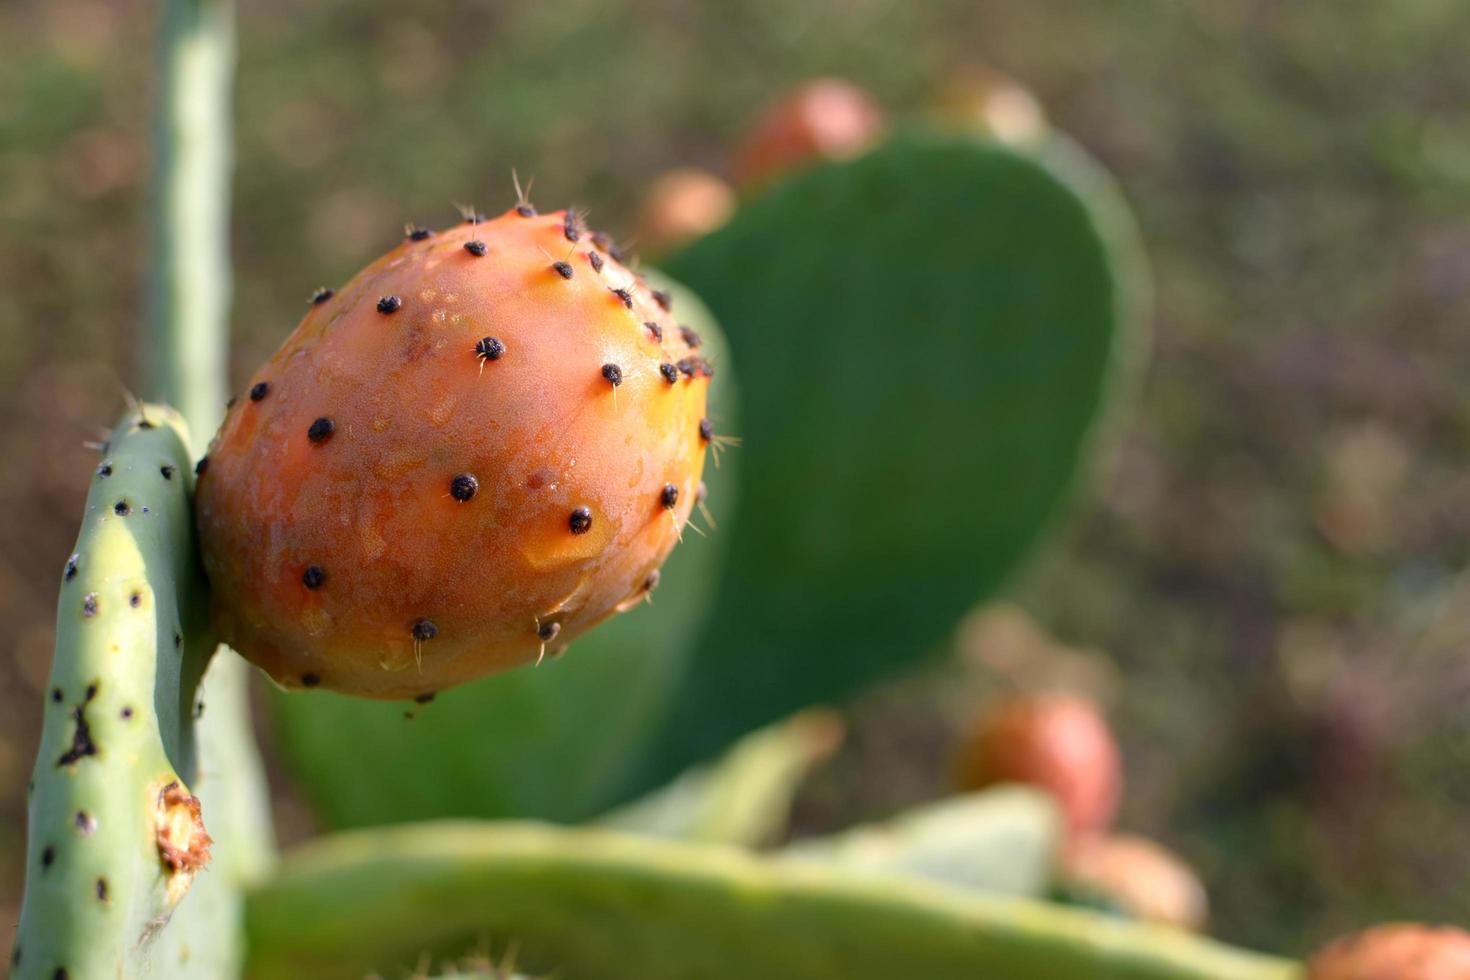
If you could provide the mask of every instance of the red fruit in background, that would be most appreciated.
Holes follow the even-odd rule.
[[[646,595],[696,502],[706,441],[701,431],[711,367],[700,357],[698,336],[681,332],[668,301],[621,264],[609,242],[563,211],[542,216],[524,204],[492,220],[466,223],[437,234],[417,231],[333,294],[322,294],[294,333],[251,380],[247,396],[235,402],[211,448],[196,496],[201,545],[222,638],[288,688],[317,686],[377,698],[417,697],[558,651],[586,629]]]
[[[1063,880],[1071,887],[1101,896],[1136,918],[1193,930],[1201,929],[1207,917],[1208,901],[1204,888],[1195,872],[1178,856],[1150,840],[1130,835],[1098,835],[1076,841],[1066,850],[1061,871]]]
[[[1470,933],[1447,926],[1429,926],[1405,923],[1379,926],[1335,940],[1312,957],[1308,964],[1308,980],[1470,980]]]
[[[711,232],[726,222],[736,207],[735,190],[717,176],[696,168],[680,168],[663,174],[652,183],[644,202],[638,227],[637,240],[641,249],[650,255],[669,251]]]
[[[1094,703],[1070,695],[1050,695],[1015,700],[981,719],[961,750],[957,778],[963,788],[976,789],[999,783],[1023,783],[1047,790],[1056,800],[1072,839],[1105,829],[1114,819],[1119,800],[1122,778],[1119,751],[1107,723]]]
[[[803,164],[848,158],[857,155],[877,140],[885,125],[884,113],[872,96],[857,86],[842,79],[824,78],[802,84],[765,112],[749,133],[736,158],[734,169],[737,186],[748,187],[764,183]]]

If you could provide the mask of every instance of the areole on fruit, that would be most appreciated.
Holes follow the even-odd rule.
[[[236,401],[210,450],[198,493],[198,522],[218,627],[229,643],[287,687],[320,687],[377,698],[416,697],[556,652],[604,617],[642,600],[694,507],[708,439],[701,433],[712,366],[698,355],[699,337],[680,325],[668,299],[623,265],[607,236],[585,232],[575,211],[540,214],[524,202],[491,221],[477,217],[437,234],[414,233],[331,295],[318,294],[304,321],[249,382],[250,398]]]

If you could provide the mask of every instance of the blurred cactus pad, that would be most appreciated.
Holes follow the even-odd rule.
[[[715,527],[675,552],[653,603],[584,637],[560,660],[460,688],[414,710],[315,693],[274,699],[283,748],[327,823],[344,828],[444,816],[587,818],[715,755],[735,738],[807,704],[838,702],[939,647],[962,611],[998,590],[1051,524],[1106,440],[1107,421],[1143,345],[1146,279],[1127,213],[1103,172],[1060,136],[1020,149],[962,132],[916,131],[899,135],[857,160],[812,168],[746,201],[726,226],[665,260],[666,270],[704,299],[712,319],[687,295],[676,300],[675,314],[705,334],[720,374],[711,415],[718,436],[738,437],[707,470]],[[740,409],[735,411],[731,361],[738,374]],[[372,759],[370,767],[342,765],[346,759]]]

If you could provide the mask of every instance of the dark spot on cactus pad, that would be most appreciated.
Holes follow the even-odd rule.
[[[301,682],[303,686],[309,688],[318,686],[321,680],[318,674],[309,672],[301,675]]]
[[[85,716],[85,709],[83,705],[79,705],[74,708],[72,713],[75,723],[72,744],[58,760],[57,767],[63,767],[75,765],[83,758],[96,755],[98,750],[91,737],[90,728]],[[91,692],[95,695],[95,689]]]
[[[436,698],[436,692],[428,692],[419,695],[414,698],[414,701],[418,704],[422,705],[430,703]]]
[[[98,824],[96,819],[85,811],[80,810],[75,814],[74,821],[75,828],[85,835],[91,835],[97,828]]]
[[[553,264],[552,268],[564,279],[570,280],[574,274],[573,267],[568,263],[564,261],[558,261]]]
[[[539,625],[537,631],[538,638],[544,642],[549,642],[555,638],[559,633],[561,629],[561,624],[557,622],[548,622]]]
[[[207,469],[209,464],[209,456],[204,456],[195,464],[195,472],[196,476],[202,476]]]
[[[563,225],[563,234],[567,241],[572,242],[577,242],[581,236],[578,217],[576,213],[572,208],[568,207],[564,212]]]
[[[572,511],[569,518],[569,526],[572,534],[583,534],[590,530],[593,518],[590,508],[583,506],[579,506]]]
[[[64,695],[60,687],[55,687],[51,693],[51,699],[53,703],[60,703],[63,699]]]
[[[89,702],[95,698],[98,690],[98,682],[93,682],[86,687],[84,700]]]
[[[130,504],[124,499],[120,499],[113,506],[114,513],[120,516],[129,516],[132,512]]]
[[[677,382],[678,378],[678,371],[672,363],[665,362],[660,364],[659,369],[660,373],[665,381],[671,385]]]
[[[524,202],[519,204],[515,207],[515,211],[520,217],[529,218],[537,216],[537,211],[533,205]]]
[[[126,706],[120,710],[120,717],[125,721],[130,720],[134,715],[134,710],[131,706]]]
[[[56,852],[53,845],[48,845],[42,849],[41,858],[41,863],[43,868],[48,868],[52,866],[55,860]]]
[[[202,716],[205,710],[205,703],[202,701],[196,703],[194,707],[193,716],[196,720],[203,717]]]
[[[601,272],[604,265],[604,260],[600,254],[595,252],[586,253],[590,264],[595,272]]]
[[[309,426],[307,434],[311,442],[320,444],[330,439],[334,432],[335,426],[331,419],[327,417],[319,417]]]
[[[238,402],[238,398],[232,396],[226,403],[226,407],[227,411],[233,409]]]
[[[661,343],[663,339],[663,334],[662,327],[657,323],[652,321],[648,321],[643,324],[654,340]]]
[[[651,294],[656,303],[666,312],[671,311],[672,299],[671,294],[666,291],[660,290],[653,290]]]
[[[477,478],[471,474],[463,473],[453,477],[450,484],[450,494],[456,500],[462,502],[468,501],[474,497],[478,491],[479,485]]]
[[[472,240],[466,242],[463,247],[470,254],[477,257],[482,257],[486,255],[487,251],[486,243],[480,240]]]
[[[660,493],[660,503],[666,509],[673,509],[677,502],[679,495],[679,490],[677,486],[672,483],[666,483]]]
[[[154,428],[154,423],[145,417],[138,422],[137,427],[140,430],[150,430]]]
[[[111,476],[113,472],[113,468],[110,462],[103,462],[97,469],[96,473],[98,477],[104,479]]]
[[[433,235],[432,230],[412,227],[407,231],[407,238],[412,241],[417,242],[424,241]]]
[[[69,980],[69,971],[64,967],[57,967],[53,973],[52,980]]]
[[[430,619],[420,619],[413,623],[410,631],[415,641],[422,642],[434,639],[438,634],[438,627]]]
[[[484,337],[476,343],[474,351],[481,360],[497,360],[504,355],[506,349],[504,344],[496,337]]]
[[[702,342],[700,337],[696,331],[689,327],[681,325],[679,329],[682,338],[687,346],[694,348],[699,348]]]
[[[626,308],[631,309],[633,304],[633,296],[631,290],[626,287],[618,287],[610,290]]]
[[[696,358],[683,358],[678,361],[676,365],[679,371],[691,379],[698,373],[698,364]]]
[[[652,592],[657,588],[661,579],[661,572],[657,568],[648,574],[643,583],[642,589],[646,592]]]
[[[183,640],[181,633],[176,630],[173,635],[173,640],[175,648],[181,647]]]
[[[621,368],[617,364],[611,363],[605,363],[601,369],[601,375],[606,380],[614,387],[619,386],[623,380],[623,376]]]
[[[82,613],[84,618],[93,618],[99,613],[99,598],[96,592],[92,592],[84,595],[82,606]]]
[[[134,590],[129,596],[129,603],[131,607],[136,608],[140,607],[142,603],[142,592]]]
[[[270,384],[264,380],[253,385],[249,391],[249,397],[252,402],[259,402],[265,398],[270,390]]]
[[[402,306],[402,299],[394,294],[380,298],[377,304],[377,311],[382,314],[391,314],[397,312]]]
[[[326,579],[326,575],[323,569],[319,566],[314,564],[306,567],[302,575],[302,581],[304,586],[308,589],[314,590],[320,588],[324,583]]]
[[[79,554],[73,554],[68,558],[64,568],[64,580],[67,581],[74,579],[77,573],[79,561]]]
[[[174,466],[167,464],[165,464],[160,467],[160,472],[165,480],[171,480],[176,471]]]
[[[106,902],[108,895],[108,885],[105,877],[100,877],[96,880],[95,887],[96,895],[99,900]]]
[[[335,294],[335,290],[328,288],[319,288],[313,295],[311,301],[313,305],[320,305],[325,303],[331,299]]]
[[[708,418],[704,418],[699,421],[698,428],[699,435],[702,441],[707,442],[713,440],[713,430],[711,421]]]

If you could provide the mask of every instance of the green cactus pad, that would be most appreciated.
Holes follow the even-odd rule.
[[[653,980],[779,978],[783,980],[973,980],[979,976],[1015,980],[1289,980],[1300,975],[1293,963],[1235,950],[1179,932],[1021,900],[984,897],[922,881],[864,878],[836,869],[754,859],[737,850],[667,842],[592,830],[559,830],[534,824],[442,823],[340,834],[303,848],[283,861],[283,873],[248,900],[249,978],[357,979],[371,972],[393,977],[485,947],[514,950],[518,969],[568,980]]]
[[[797,840],[777,853],[785,860],[831,864],[866,875],[923,878],[975,891],[1031,897],[1042,896],[1048,888],[1060,846],[1062,828],[1054,802],[1046,793],[1027,787],[1005,786],[926,804],[879,823],[860,826],[836,834]]]
[[[730,549],[718,603],[645,771],[644,786],[656,785],[743,733],[806,704],[840,699],[938,646],[964,610],[1002,587],[1086,472],[1112,395],[1140,348],[1143,277],[1124,208],[1104,175],[1071,145],[1055,140],[1033,152],[965,136],[913,132],[853,161],[804,172],[748,203],[729,224],[667,261],[671,272],[700,293],[727,329],[743,379],[740,511],[728,525]]]
[[[323,818],[333,826],[352,827],[435,817],[533,815],[566,820],[589,818],[620,796],[641,753],[666,710],[712,596],[712,585],[727,536],[720,530],[703,535],[687,533],[666,564],[651,603],[615,617],[576,642],[564,656],[444,692],[428,705],[374,702],[322,692],[279,693],[271,705],[285,755]],[[734,421],[737,381],[718,326],[691,293],[646,269],[650,280],[673,294],[673,311],[703,336],[703,349],[720,371],[711,388],[711,418]],[[721,467],[705,466],[709,510],[722,522],[733,510],[737,460],[723,458]],[[342,764],[350,758],[372,758],[370,770]],[[693,523],[703,526],[706,518],[696,509]]]
[[[204,586],[195,555],[190,500],[194,478],[183,420],[167,406],[145,405],[127,413],[111,436],[93,480],[76,549],[62,570],[55,655],[49,682],[43,733],[30,791],[25,893],[12,976],[78,980],[122,976],[218,977],[233,970],[235,924],[229,919],[208,920],[208,910],[237,911],[213,884],[222,874],[214,869],[192,870],[202,855],[192,814],[199,777],[195,695],[215,645],[204,611]],[[182,943],[168,926],[177,909],[200,926]]]

